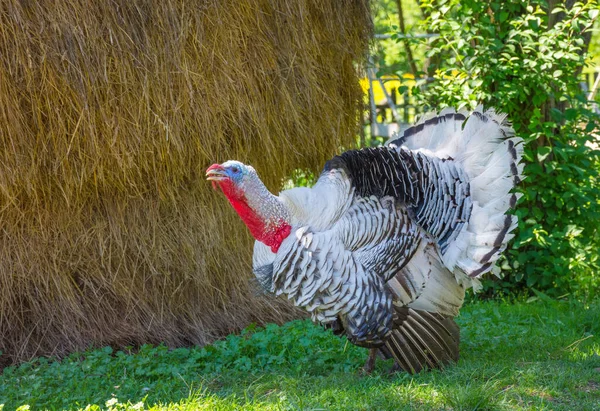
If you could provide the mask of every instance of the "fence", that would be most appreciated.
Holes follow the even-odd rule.
[[[382,139],[390,138],[394,133],[401,132],[415,122],[417,116],[422,113],[422,108],[416,104],[415,100],[410,93],[410,88],[416,85],[416,81],[413,75],[393,76],[377,76],[377,69],[371,59],[367,72],[369,107],[369,114],[367,124],[371,139],[376,143]],[[600,84],[600,68],[595,71],[587,72],[582,74],[581,87],[585,93],[593,111],[600,114],[600,108],[598,102],[594,101]]]

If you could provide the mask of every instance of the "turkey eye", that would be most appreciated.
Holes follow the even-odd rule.
[[[238,167],[236,166],[235,166],[231,168],[232,172],[234,173],[238,173],[240,171]]]

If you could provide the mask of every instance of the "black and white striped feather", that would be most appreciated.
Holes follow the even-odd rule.
[[[304,307],[310,312],[314,320],[323,323],[329,323],[340,319],[350,340],[361,346],[380,346],[391,331],[393,319],[393,294],[385,283],[400,272],[419,246],[418,229],[408,216],[408,212],[389,195],[381,199],[371,196],[367,198],[358,198],[343,217],[329,230],[316,232],[307,226],[297,229],[293,235],[284,240],[272,266],[271,291],[277,294],[284,294],[296,305]]]

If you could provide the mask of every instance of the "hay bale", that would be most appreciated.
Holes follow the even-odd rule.
[[[284,178],[296,168],[319,169],[327,158],[354,139],[361,96],[354,65],[365,54],[371,25],[367,0],[242,0],[227,2],[216,0],[67,0],[59,2],[7,0],[0,5],[0,348],[4,364],[40,355],[63,355],[71,351],[108,344],[118,346],[165,342],[172,346],[207,343],[254,321],[282,321],[291,317],[293,312],[280,303],[255,297],[248,289],[252,238],[232,210],[204,179],[204,170],[212,163],[234,158],[254,164],[269,188],[276,191]]]

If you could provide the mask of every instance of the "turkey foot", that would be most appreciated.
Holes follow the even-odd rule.
[[[393,375],[398,372],[403,370],[402,369],[401,366],[396,362],[395,361],[393,365],[388,371],[388,375]]]

